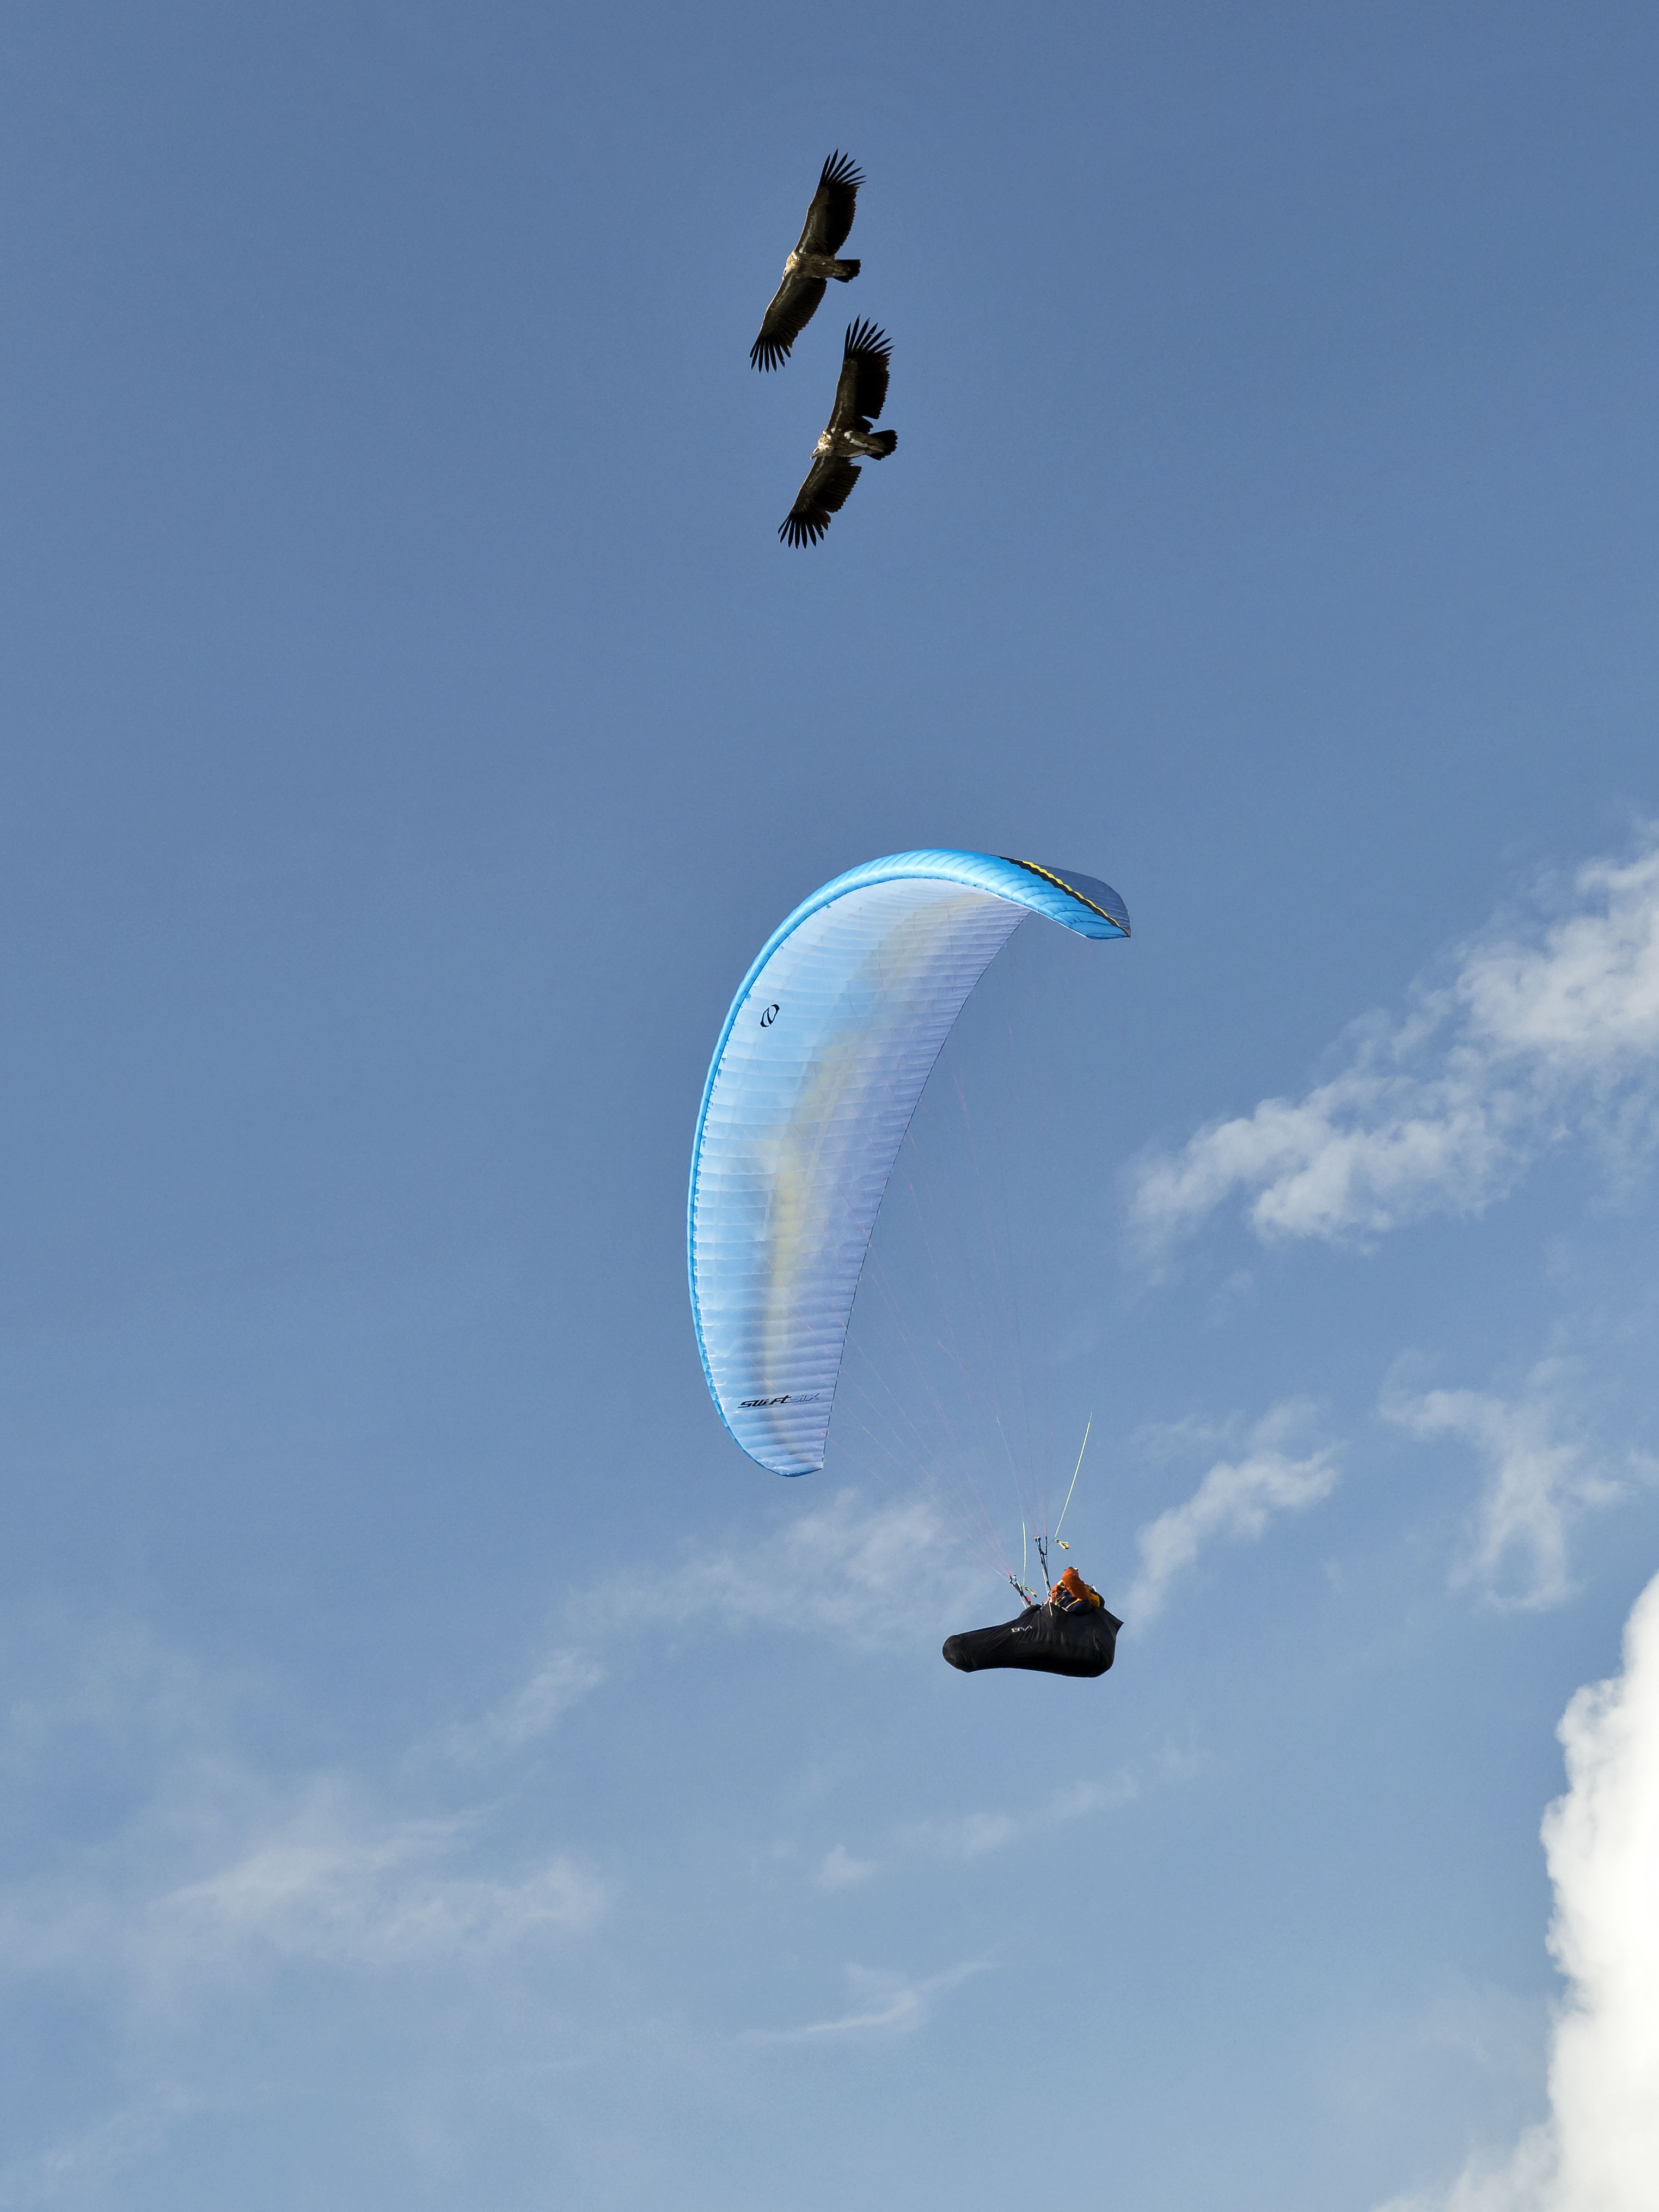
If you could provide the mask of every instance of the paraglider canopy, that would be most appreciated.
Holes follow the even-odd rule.
[[[981,854],[928,849],[887,857],[852,870],[816,891],[775,932],[738,991],[715,1049],[697,1120],[690,1188],[688,1238],[691,1304],[705,1374],[720,1417],[746,1453],[775,1473],[793,1476],[820,1468],[854,1298],[877,1212],[906,1128],[946,1036],[984,969],[1027,914],[1037,914],[1088,939],[1127,938],[1130,926],[1122,902],[1109,886],[1074,871]]]

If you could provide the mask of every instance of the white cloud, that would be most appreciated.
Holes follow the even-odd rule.
[[[145,2002],[171,2004],[261,1954],[371,1968],[477,1957],[543,1936],[581,1934],[604,1916],[609,1888],[567,1856],[554,1856],[514,1881],[465,1872],[455,1863],[477,1846],[476,1818],[397,1820],[365,1811],[337,1784],[313,1783],[296,1808],[268,1820],[247,1820],[246,1778],[228,1771],[198,1780],[198,1802],[167,1806],[165,1835],[143,1819],[66,1877],[16,1885],[0,1897],[0,1973],[118,1979]],[[210,1869],[179,1881],[178,1860],[203,1857],[205,1836],[222,1827],[241,1828],[240,1840]]]
[[[1013,1814],[1006,1810],[935,1817],[911,1823],[900,1832],[899,1842],[909,1849],[954,1862],[968,1862],[1003,1849],[1022,1838],[1085,1816],[1106,1806],[1129,1803],[1141,1795],[1143,1784],[1135,1772],[1127,1770],[1109,1778],[1080,1780],[1065,1785],[1038,1804]]]
[[[305,1806],[216,1872],[156,1899],[147,1914],[149,1939],[204,1956],[223,1956],[252,1944],[283,1955],[375,1965],[496,1950],[541,1932],[579,1932],[592,1925],[605,1909],[605,1887],[566,1858],[556,1857],[515,1883],[453,1874],[444,1866],[476,1824],[465,1819],[377,1821],[357,1817],[337,1789],[316,1786]]]
[[[0,1884],[0,1981],[47,1977],[100,1990],[118,2011],[145,2018],[181,2014],[258,1956],[306,1959],[372,1970],[416,1960],[462,1962],[544,1937],[577,1936],[604,1915],[607,1887],[569,1856],[550,1851],[531,1864],[501,1869],[489,1811],[402,1804],[362,1782],[328,1774],[272,1775],[239,1743],[239,1702],[222,1679],[195,1670],[139,1633],[115,1627],[78,1637],[63,1654],[31,1650],[15,1670],[43,1683],[0,1714],[0,1778],[14,1793],[64,1762],[100,1774],[107,1812],[48,1868]]]
[[[100,1767],[129,1784],[118,1819],[60,1870],[0,1887],[0,1976],[54,1976],[105,1984],[139,2007],[176,2007],[258,1958],[307,1960],[371,1971],[413,1962],[464,1961],[550,1936],[577,1936],[605,1917],[610,1887],[568,1853],[503,1874],[490,1847],[491,1813],[408,1805],[337,1775],[270,1776],[238,1747],[237,1696],[133,1632],[82,1635],[42,1694],[16,1694],[0,1715],[0,1771],[15,1777],[58,1754],[66,1733],[96,1742]],[[706,1621],[825,1632],[871,1645],[915,1630],[918,1580],[945,1592],[962,1565],[927,1505],[913,1501],[871,1508],[846,1491],[790,1519],[773,1521],[746,1548],[703,1549],[674,1567],[643,1567],[632,1575],[629,1620],[646,1611],[670,1627]],[[511,1694],[478,1718],[453,1726],[405,1762],[404,1779],[427,1772],[433,1748],[465,1761],[514,1755],[534,1741],[601,1680],[616,1610],[615,1587],[576,1600],[566,1634]],[[823,1861],[818,1880],[828,1889],[855,1886],[874,1870],[838,1845]]]
[[[1273,1408],[1249,1431],[1242,1456],[1216,1461],[1189,1498],[1158,1516],[1137,1533],[1141,1565],[1138,1579],[1123,1602],[1126,1621],[1147,1621],[1161,1607],[1171,1581],[1194,1563],[1202,1547],[1219,1536],[1237,1542],[1258,1539],[1275,1513],[1303,1510],[1328,1496],[1338,1478],[1340,1462],[1335,1447],[1314,1443],[1308,1437],[1314,1411],[1306,1401],[1291,1400]]]
[[[832,1890],[856,1886],[868,1880],[877,1871],[876,1862],[854,1859],[842,1844],[837,1843],[826,1855],[820,1868],[817,1878],[820,1887]]]
[[[1015,1815],[1005,1810],[994,1813],[976,1811],[963,1814],[933,1817],[910,1824],[902,1831],[902,1840],[912,1848],[955,1861],[966,1862],[1006,1847],[1031,1824],[1030,1816]]]
[[[929,1583],[941,1601],[966,1582],[961,1560],[932,1507],[918,1498],[868,1507],[855,1490],[848,1489],[756,1534],[747,1544],[696,1552],[674,1568],[635,1570],[628,1579],[638,1602],[664,1625],[685,1625],[699,1620],[833,1633],[860,1645],[879,1645],[913,1627],[920,1589]],[[611,1600],[603,1594],[587,1601],[582,1617],[599,1625]]]
[[[851,1966],[846,1971],[854,1999],[848,2010],[839,2015],[787,2030],[747,2030],[744,2040],[773,2044],[799,2043],[861,2034],[913,2033],[925,2022],[939,1996],[988,1968],[985,1963],[975,1960],[926,1979],[912,1980],[900,1975]]]
[[[481,1760],[516,1752],[548,1732],[562,1715],[605,1680],[605,1670],[591,1655],[562,1647],[551,1651],[540,1662],[528,1680],[507,1699],[479,1719],[450,1727],[440,1739],[445,1752],[461,1760]]]
[[[1140,1163],[1130,1195],[1131,1227],[1147,1249],[1162,1251],[1235,1198],[1261,1239],[1370,1237],[1433,1213],[1474,1214],[1506,1193],[1542,1150],[1577,1133],[1592,1133],[1630,1160],[1652,1144],[1659,1052],[1659,833],[1650,829],[1634,860],[1588,863],[1573,879],[1574,909],[1550,923],[1494,927],[1453,951],[1449,983],[1415,988],[1403,1018],[1369,1017],[1338,1044],[1338,1072],[1297,1098],[1270,1097],[1248,1115],[1210,1124],[1174,1155],[1155,1155]]]
[[[1659,2173],[1659,1581],[1653,1583],[1633,1610],[1626,1638],[1624,1675],[1580,1691],[1568,1708],[1560,1729],[1571,1787],[1547,1814],[1542,1832],[1558,1905],[1551,1935],[1551,1953],[1572,1986],[1572,2002],[1557,2027],[1551,2078],[1567,2203],[1599,2198],[1611,2208],[1650,2203]]]
[[[1651,2212],[1659,2187],[1659,1577],[1639,1598],[1626,1630],[1623,1675],[1580,1690],[1560,1723],[1570,1787],[1547,1810],[1541,1831],[1556,1899],[1549,1948],[1569,1985],[1552,2037],[1549,2118],[1525,2134],[1506,2160],[1474,2160],[1450,2188],[1395,2198],[1382,2212]]]
[[[870,1506],[850,1487],[787,1519],[773,1509],[750,1538],[693,1551],[674,1565],[631,1563],[623,1578],[629,1602],[619,1608],[617,1577],[572,1599],[560,1643],[541,1659],[523,1685],[483,1717],[447,1727],[427,1747],[462,1763],[480,1764],[521,1752],[606,1679],[601,1655],[609,1642],[630,1633],[643,1614],[664,1629],[708,1622],[724,1627],[783,1629],[837,1638],[871,1649],[914,1635],[922,1595],[935,1611],[982,1585],[982,1574],[967,1570],[934,1508],[919,1498]]]
[[[1386,1392],[1380,1410],[1419,1438],[1455,1436],[1471,1444],[1487,1467],[1487,1479],[1475,1512],[1473,1544],[1454,1576],[1455,1583],[1480,1584],[1498,1604],[1543,1609],[1572,1595],[1567,1540],[1571,1522],[1587,1508],[1612,1503],[1626,1494],[1626,1485],[1597,1467],[1583,1438],[1563,1435],[1559,1393],[1567,1371],[1561,1362],[1545,1362],[1534,1370],[1515,1401],[1471,1389],[1437,1389],[1418,1395]]]
[[[1107,1776],[1082,1777],[1054,1790],[1046,1799],[1018,1808],[935,1816],[908,1823],[897,1832],[895,1841],[900,1850],[957,1863],[966,1863],[1096,1812],[1134,1803],[1156,1788],[1188,1779],[1206,1764],[1203,1757],[1168,1746],[1143,1763],[1127,1765]]]

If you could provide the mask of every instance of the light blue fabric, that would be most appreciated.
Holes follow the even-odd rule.
[[[973,853],[923,850],[872,861],[829,883],[794,911],[769,940],[737,994],[714,1052],[695,1133],[689,1209],[689,1262],[693,1315],[708,1386],[726,1425],[749,1455],[782,1475],[820,1468],[848,1321],[874,1220],[903,1135],[943,1042],[983,969],[1028,913],[1036,912],[1090,939],[1127,937],[1130,925],[1120,898],[1107,886],[1077,872]]]

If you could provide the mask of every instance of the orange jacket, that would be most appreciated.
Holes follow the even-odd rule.
[[[1067,1566],[1050,1590],[1050,1599],[1061,1611],[1070,1611],[1085,1607],[1103,1608],[1103,1601],[1099,1594],[1084,1581],[1074,1567]]]

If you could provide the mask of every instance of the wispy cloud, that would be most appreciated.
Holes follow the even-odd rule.
[[[1004,1849],[1032,1825],[1031,1815],[1003,1810],[994,1812],[976,1810],[960,1814],[933,1816],[909,1824],[902,1832],[902,1840],[913,1849],[957,1862],[969,1861]]]
[[[52,1759],[66,1735],[111,1747],[100,1765],[131,1771],[122,1815],[65,1869],[0,1888],[0,1975],[60,1977],[101,1984],[123,2003],[190,2007],[191,1996],[264,1960],[306,1960],[365,1971],[469,1960],[589,1931],[606,1916],[612,1888],[571,1854],[550,1850],[532,1864],[501,1868],[489,1807],[455,1808],[429,1786],[433,1749],[460,1766],[513,1758],[542,1738],[616,1663],[614,1591],[574,1596],[558,1640],[507,1697],[416,1749],[396,1791],[329,1772],[275,1778],[239,1748],[238,1695],[131,1631],[85,1637],[39,1695],[15,1695],[0,1719],[0,1765],[21,1777],[32,1759]],[[751,1543],[702,1547],[677,1563],[643,1566],[633,1577],[631,1620],[647,1612],[660,1630],[703,1624],[805,1632],[873,1648],[915,1628],[918,1584],[948,1591],[965,1571],[928,1508],[918,1501],[871,1505],[847,1490],[808,1510],[764,1522]],[[830,1851],[818,1871],[824,1889],[852,1887],[875,1870],[842,1846]]]
[[[1418,986],[1401,1017],[1372,1016],[1357,1024],[1336,1048],[1337,1072],[1298,1097],[1265,1099],[1249,1114],[1210,1124],[1176,1152],[1145,1158],[1133,1176],[1129,1209],[1132,1229],[1145,1249],[1159,1254],[1234,1200],[1261,1239],[1370,1237],[1435,1213],[1475,1214],[1506,1192],[1544,1149],[1588,1131],[1631,1160],[1652,1145],[1659,1061],[1659,832],[1649,829],[1634,859],[1594,860],[1576,874],[1569,910],[1553,920],[1496,925],[1450,954],[1449,982]]]
[[[835,1639],[866,1650],[890,1645],[915,1634],[919,1601],[927,1596],[941,1606],[982,1583],[983,1575],[969,1569],[933,1508],[921,1498],[872,1504],[848,1487],[806,1509],[758,1514],[753,1532],[694,1547],[674,1563],[635,1562],[627,1575],[628,1606],[619,1611],[614,1582],[576,1594],[567,1603],[558,1638],[520,1686],[484,1716],[448,1727],[434,1741],[441,1753],[465,1763],[483,1763],[517,1753],[551,1729],[564,1714],[605,1680],[615,1654],[647,1616],[659,1633],[700,1625],[726,1631],[761,1628]]]
[[[926,1979],[913,1979],[894,1973],[849,1965],[846,1971],[853,1997],[848,2010],[833,2017],[786,2029],[752,2029],[745,2032],[744,2040],[755,2043],[787,2044],[861,2036],[913,2033],[925,2023],[940,1996],[976,1974],[988,1970],[988,1962],[970,1961]]]
[[[1190,1498],[1158,1516],[1137,1533],[1141,1571],[1124,1601],[1125,1619],[1136,1624],[1149,1620],[1160,1609],[1173,1580],[1193,1565],[1205,1546],[1218,1539],[1235,1542],[1258,1540],[1275,1514],[1304,1510],[1328,1497],[1339,1478],[1340,1457],[1336,1447],[1314,1440],[1315,1410],[1308,1401],[1283,1401],[1249,1430],[1241,1455],[1215,1460]]]
[[[563,1715],[605,1680],[605,1668],[592,1653],[563,1647],[549,1651],[538,1662],[527,1680],[500,1705],[474,1721],[455,1723],[439,1738],[443,1752],[461,1761],[480,1761],[517,1752],[549,1732]]]
[[[837,1843],[826,1854],[820,1866],[817,1878],[819,1887],[833,1890],[857,1886],[867,1881],[877,1870],[877,1862],[858,1860],[852,1856],[842,1844]]]
[[[367,1967],[468,1959],[540,1936],[581,1934],[603,1917],[610,1889],[568,1856],[554,1856],[513,1881],[465,1871],[482,1825],[476,1816],[431,1819],[377,1816],[336,1783],[312,1782],[297,1807],[265,1821],[246,1820],[245,1778],[222,1771],[216,1788],[203,1777],[188,1807],[174,1793],[164,1813],[168,1836],[142,1818],[68,1877],[15,1885],[0,1895],[0,1974],[65,1976],[124,1984],[132,1997],[172,2004],[262,1954]],[[177,1860],[204,1856],[202,1832],[240,1827],[241,1839],[205,1871],[179,1882]]]
[[[896,1826],[884,1844],[880,1859],[857,1860],[839,1843],[828,1852],[815,1877],[817,1886],[831,1889],[860,1884],[883,1872],[921,1860],[961,1867],[1031,1840],[1066,1824],[1136,1802],[1159,1788],[1186,1779],[1204,1767],[1203,1758],[1170,1747],[1104,1775],[1080,1775],[1039,1798],[991,1808],[980,1808],[907,1820]]]
[[[1470,1445],[1486,1468],[1486,1479],[1474,1516],[1473,1541],[1454,1572],[1454,1583],[1475,1583],[1499,1605],[1542,1610],[1572,1595],[1568,1552],[1570,1526],[1583,1511],[1625,1497],[1629,1485],[1600,1464],[1583,1435],[1567,1432],[1570,1418],[1562,1400],[1573,1370],[1566,1363],[1548,1360],[1534,1369],[1515,1399],[1470,1389],[1437,1389],[1414,1395],[1395,1388],[1385,1391],[1380,1407],[1384,1415],[1421,1439],[1453,1437]]]
[[[156,1898],[146,1914],[148,1939],[206,1959],[240,1953],[251,1946],[289,1956],[376,1966],[494,1951],[542,1932],[579,1933],[596,1923],[608,1901],[605,1887],[568,1858],[556,1856],[515,1882],[458,1874],[447,1865],[478,1825],[475,1819],[380,1820],[361,1815],[337,1786],[313,1784],[304,1805],[213,1874]]]
[[[85,1636],[56,1665],[29,1657],[45,1687],[15,1699],[0,1721],[0,1778],[19,1787],[70,1757],[100,1774],[102,1815],[51,1869],[0,1885],[0,1978],[48,1978],[97,1989],[117,2014],[181,2017],[263,1956],[377,1970],[416,1961],[459,1963],[525,1943],[581,1935],[605,1914],[610,1888],[570,1855],[554,1851],[503,1870],[489,1808],[422,1807],[359,1778],[318,1771],[274,1775],[240,1741],[247,1711],[221,1680],[192,1668],[137,1632],[113,1629]]]
[[[1396,2197],[1381,2212],[1651,2212],[1659,2157],[1659,1577],[1639,1598],[1626,1629],[1623,1674],[1583,1689],[1571,1700],[1559,1729],[1571,1787],[1547,1811],[1541,1831],[1556,1899],[1549,1947],[1570,1987],[1552,2036],[1549,2118],[1527,2132],[1505,2160],[1474,2160],[1451,2187]]]
[[[899,1832],[897,1841],[902,1849],[960,1863],[980,1858],[1037,1834],[1109,1808],[1133,1802],[1158,1783],[1177,1778],[1192,1771],[1194,1762],[1170,1752],[1154,1762],[1152,1773],[1129,1765],[1109,1776],[1079,1778],[1060,1787],[1040,1801],[1018,1808],[937,1816],[909,1823]]]
[[[77,2134],[64,2136],[43,2151],[0,2166],[0,2208],[38,2207],[71,2199],[86,2203],[94,2192],[100,2197],[118,2174],[156,2154],[178,2124],[210,2108],[207,2099],[166,2083],[144,2097],[130,2101]]]
[[[862,1646],[886,1643],[914,1618],[917,1590],[930,1581],[943,1592],[965,1580],[963,1564],[931,1506],[919,1499],[871,1505],[849,1487],[809,1510],[758,1528],[749,1541],[698,1549],[675,1566],[646,1570],[634,1579],[640,1599],[666,1626],[711,1620],[731,1626],[761,1626],[833,1635]]]

